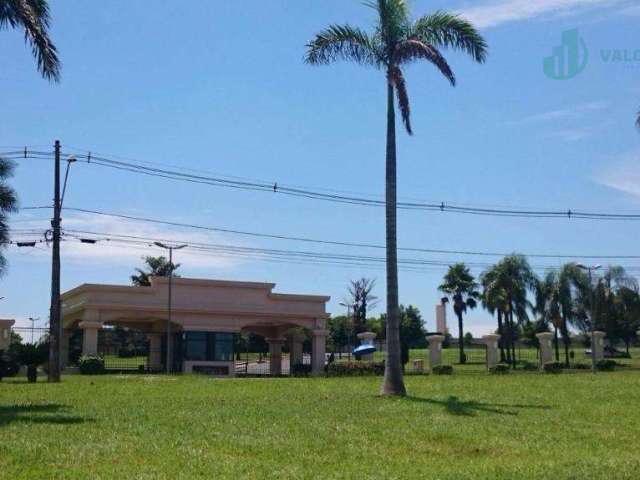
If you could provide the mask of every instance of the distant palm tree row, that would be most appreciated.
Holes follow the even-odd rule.
[[[542,332],[553,328],[556,360],[560,360],[560,337],[564,346],[564,363],[568,366],[570,361],[571,327],[584,333],[590,332],[593,317],[597,329],[604,330],[610,340],[625,342],[627,350],[640,325],[640,293],[637,281],[620,266],[611,266],[592,284],[587,274],[576,263],[568,263],[557,269],[548,270],[541,279],[537,276],[523,255],[512,254],[504,258],[481,274],[478,284],[466,264],[460,263],[450,266],[439,289],[451,300],[458,322],[458,333],[461,364],[465,362],[463,316],[468,309],[476,308],[478,299],[489,313],[497,318],[497,332],[500,336],[500,360],[515,366],[516,362],[515,343],[520,331],[527,327],[529,331]]]

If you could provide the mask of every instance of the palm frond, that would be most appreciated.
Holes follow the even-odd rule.
[[[354,61],[361,64],[368,65],[375,65],[379,63],[379,57],[375,44],[366,33],[358,28],[347,25],[332,25],[327,28],[316,35],[315,39],[306,45],[307,51],[305,58],[305,62],[310,64],[317,65],[328,64],[340,60]]]
[[[383,43],[387,46],[392,46],[403,37],[405,33],[410,27],[410,18],[409,16],[410,10],[406,0],[371,0],[364,3],[378,12],[379,18],[378,30]]]
[[[50,20],[48,4],[45,0],[3,0],[0,4],[0,28],[7,25],[14,27],[22,26],[25,31],[25,39],[31,46],[32,52],[37,61],[38,69],[44,78],[57,82],[60,78],[60,63],[56,48],[51,41],[48,35],[48,28]]]
[[[439,11],[425,16],[417,20],[412,27],[410,38],[414,38],[424,43],[438,47],[450,48],[468,53],[478,62],[483,63],[486,59],[488,51],[488,47],[486,41],[473,25],[472,23],[459,16],[442,11]]]
[[[428,61],[437,67],[440,71],[450,82],[454,87],[456,83],[456,78],[447,61],[438,50],[438,49],[431,45],[418,40],[409,39],[397,44],[394,56],[394,61],[399,64],[412,62],[421,59]]]
[[[392,81],[396,91],[397,97],[403,123],[409,135],[413,135],[412,130],[410,116],[410,104],[405,80],[400,68],[396,67],[391,70],[391,81]]]

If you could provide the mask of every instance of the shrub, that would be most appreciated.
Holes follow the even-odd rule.
[[[310,375],[312,370],[312,369],[311,365],[309,365],[297,363],[298,364],[294,364],[291,368],[291,376],[298,377],[306,377]]]
[[[327,369],[327,375],[332,376],[354,376],[377,375],[383,375],[385,366],[384,362],[359,362],[335,362],[329,365]]]
[[[578,362],[571,365],[572,370],[573,369],[580,370],[588,370],[592,368],[590,364],[584,363],[582,362]]]
[[[81,374],[88,375],[92,375],[101,374],[105,372],[104,361],[101,357],[90,355],[84,355],[79,358],[78,365]]]
[[[27,378],[30,383],[35,383],[37,380],[37,368],[47,361],[49,346],[47,342],[40,343],[28,343],[19,345],[17,355],[19,363],[27,367]]]
[[[489,368],[489,372],[493,374],[505,374],[509,373],[510,369],[510,365],[500,363]]]
[[[528,371],[535,371],[539,370],[539,366],[535,363],[528,361],[524,361],[523,360],[522,365],[523,370]]]
[[[432,373],[435,375],[449,375],[453,374],[453,367],[450,365],[439,365],[432,367]]]
[[[10,354],[11,353],[0,352],[0,382],[3,377],[12,377],[16,375],[19,371],[20,365],[15,356]]]
[[[596,365],[597,369],[603,371],[612,371],[614,370],[616,366],[620,366],[615,360],[607,359],[599,361]]]
[[[557,374],[562,373],[564,366],[562,363],[558,362],[546,362],[543,367],[543,371],[546,373]]]

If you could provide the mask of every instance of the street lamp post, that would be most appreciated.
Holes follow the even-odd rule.
[[[595,347],[594,343],[595,339],[594,333],[596,328],[594,314],[594,300],[593,285],[592,272],[601,268],[601,265],[596,265],[588,266],[581,264],[577,264],[577,267],[588,272],[589,280],[590,306],[591,328],[591,346],[592,368],[593,373],[596,373],[597,369]]]
[[[352,323],[351,329],[355,325],[351,316],[351,310],[353,307],[355,312],[355,305],[350,303],[344,302],[340,302],[340,305],[346,307],[347,309],[347,319],[351,319]],[[349,330],[348,341],[349,342],[348,355],[349,361],[351,361],[351,352],[352,348],[351,341],[352,339],[351,330],[352,329]]]
[[[173,267],[173,251],[182,249],[188,246],[186,244],[175,246],[167,245],[160,242],[154,242],[155,245],[169,251],[169,271],[168,294],[167,323],[166,346],[166,373],[170,374],[172,370],[172,359],[171,336],[172,304],[172,289]]]
[[[31,341],[32,345],[34,342],[34,338],[35,322],[39,321],[40,319],[41,318],[36,318],[30,317],[29,320],[31,323]]]

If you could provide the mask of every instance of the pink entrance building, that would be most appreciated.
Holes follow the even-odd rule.
[[[283,294],[272,292],[276,284],[180,278],[174,278],[172,282],[171,335],[170,357],[173,361],[173,371],[208,371],[218,375],[234,375],[233,333],[252,332],[264,337],[269,346],[271,375],[282,372],[282,348],[287,340],[291,346],[291,364],[302,363],[302,337],[299,326],[305,329],[311,338],[312,350],[311,362],[313,374],[321,374],[325,363],[326,321],[327,317],[326,308],[327,296]],[[102,328],[112,326],[128,327],[144,333],[149,341],[149,368],[157,371],[166,370],[166,349],[168,309],[168,278],[153,277],[149,287],[84,284],[62,294],[63,314],[62,359],[68,359],[69,341],[73,331],[82,330],[82,354],[98,354],[98,331]]]

